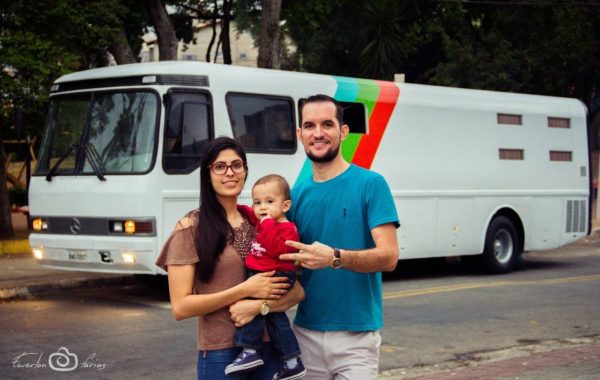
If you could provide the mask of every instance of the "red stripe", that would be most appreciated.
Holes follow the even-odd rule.
[[[399,89],[397,85],[391,82],[375,81],[380,87],[380,92],[369,121],[369,133],[363,136],[360,141],[352,161],[356,165],[369,169],[371,166],[384,133],[399,96]]]

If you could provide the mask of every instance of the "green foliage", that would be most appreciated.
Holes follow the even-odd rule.
[[[0,124],[11,125],[13,121],[13,110],[17,107],[23,109],[23,134],[40,135],[43,128],[50,86],[61,75],[74,71],[106,64],[106,51],[110,37],[120,25],[120,17],[126,10],[118,0],[87,1],[67,0],[23,0],[3,3],[0,7],[0,69]]]
[[[404,27],[407,16],[406,10],[395,1],[391,0],[374,0],[360,3],[356,10],[358,22],[366,37],[365,44],[358,54],[360,65],[360,72],[363,76],[371,78],[393,79],[397,67],[399,67],[410,51],[404,50]]]
[[[234,6],[235,22],[239,31],[249,31],[255,40],[257,42],[260,35],[261,0],[236,0]]]
[[[291,0],[284,2],[283,12],[288,34],[297,45],[298,70],[381,79],[392,79],[394,73],[404,73],[408,82],[482,89],[574,97],[584,101],[590,113],[590,141],[600,141],[597,125],[591,123],[594,116],[600,121],[600,51],[597,47],[600,36],[600,5],[594,1],[571,4],[567,2],[545,0],[493,2],[474,2],[422,0],[363,0],[359,1],[339,0],[324,2],[316,0]]]
[[[356,35],[351,24],[348,20],[351,14],[347,8],[354,2],[347,0],[337,0],[324,2],[316,0],[292,0],[283,3],[282,18],[286,20],[286,27],[289,35],[296,44],[298,55],[299,69],[305,71],[342,75],[352,75],[352,66],[356,66],[357,59],[350,59],[351,53],[354,53],[354,46],[350,36]]]
[[[282,67],[303,71],[391,80],[394,73],[404,73],[408,82],[577,97],[588,106],[591,118],[600,114],[600,51],[597,47],[600,36],[600,6],[594,1],[573,3],[545,0],[489,2],[474,2],[434,0],[285,0],[282,4],[282,33],[293,41],[293,52],[282,58]],[[0,10],[0,124],[11,125],[14,106],[23,107],[25,132],[40,135],[45,115],[49,87],[57,77],[67,72],[105,65],[107,47],[116,31],[124,28],[133,51],[138,53],[141,42],[140,36],[149,24],[143,0],[23,0],[1,2]],[[222,1],[186,0],[166,0],[175,11],[171,16],[178,37],[186,43],[193,42],[192,20],[211,20],[215,5],[219,14]],[[252,31],[256,38],[260,29],[261,0],[236,0],[234,11],[238,28]]]
[[[484,8],[481,12],[480,23],[472,24],[470,32],[445,41],[444,48],[446,56],[437,66],[431,81],[437,84],[564,96],[576,96],[584,100],[591,87],[598,84],[600,64],[600,51],[594,47],[600,37],[600,29],[593,27],[600,22],[600,7],[594,6],[560,5],[540,1],[539,5],[521,6],[516,5],[490,8]]]
[[[292,0],[284,3],[284,14],[287,20],[289,34],[297,45],[301,70],[341,75],[356,76],[380,79],[392,79],[395,73],[406,73],[411,81],[426,81],[426,75],[439,61],[443,56],[443,47],[441,39],[446,29],[460,23],[456,20],[463,10],[461,4],[432,1],[415,1],[367,0],[360,1],[338,0],[329,2]]]

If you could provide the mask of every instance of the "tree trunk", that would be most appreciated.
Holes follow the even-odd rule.
[[[178,41],[172,24],[169,18],[164,5],[161,0],[149,0],[147,3],[147,8],[158,38],[159,54],[159,61],[172,60],[177,60]]]
[[[211,62],[211,54],[212,48],[215,42],[217,31],[216,33],[216,28],[218,13],[218,7],[217,0],[214,0],[214,8],[211,21],[212,34],[206,53],[206,62]],[[215,55],[216,57],[216,52]]]
[[[220,38],[223,54],[223,62],[226,64],[232,64],[230,37],[229,33],[230,29],[230,16],[232,4],[232,0],[223,0],[223,13]]]
[[[257,62],[257,67],[278,69],[280,68],[279,55],[279,37],[280,35],[279,22],[281,10],[281,0],[262,0],[261,23],[261,27],[259,41],[259,50]]]
[[[12,227],[11,212],[11,206],[8,195],[6,165],[6,158],[4,150],[3,139],[0,132],[0,239],[4,239],[14,237],[14,231]]]
[[[119,65],[123,64],[134,63],[136,62],[136,58],[127,40],[126,34],[124,29],[125,28],[121,27],[118,33],[113,36],[109,48],[109,50],[115,59],[115,60]]]

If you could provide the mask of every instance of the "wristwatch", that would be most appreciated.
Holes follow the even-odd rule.
[[[270,308],[266,300],[263,300],[260,310],[260,314],[263,316],[267,315],[269,312]]]
[[[331,267],[334,269],[338,269],[342,267],[341,254],[340,250],[338,248],[334,248],[334,256],[331,262]]]

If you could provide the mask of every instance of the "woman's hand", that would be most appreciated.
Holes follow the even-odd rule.
[[[234,303],[229,307],[232,321],[233,320],[236,327],[240,327],[245,325],[252,321],[259,313],[263,300],[255,300],[247,299],[245,300],[241,300]]]
[[[275,271],[268,271],[270,272],[259,273],[250,277],[243,283],[246,289],[247,297],[262,299],[280,299],[288,290],[290,286],[286,277],[274,277]]]

